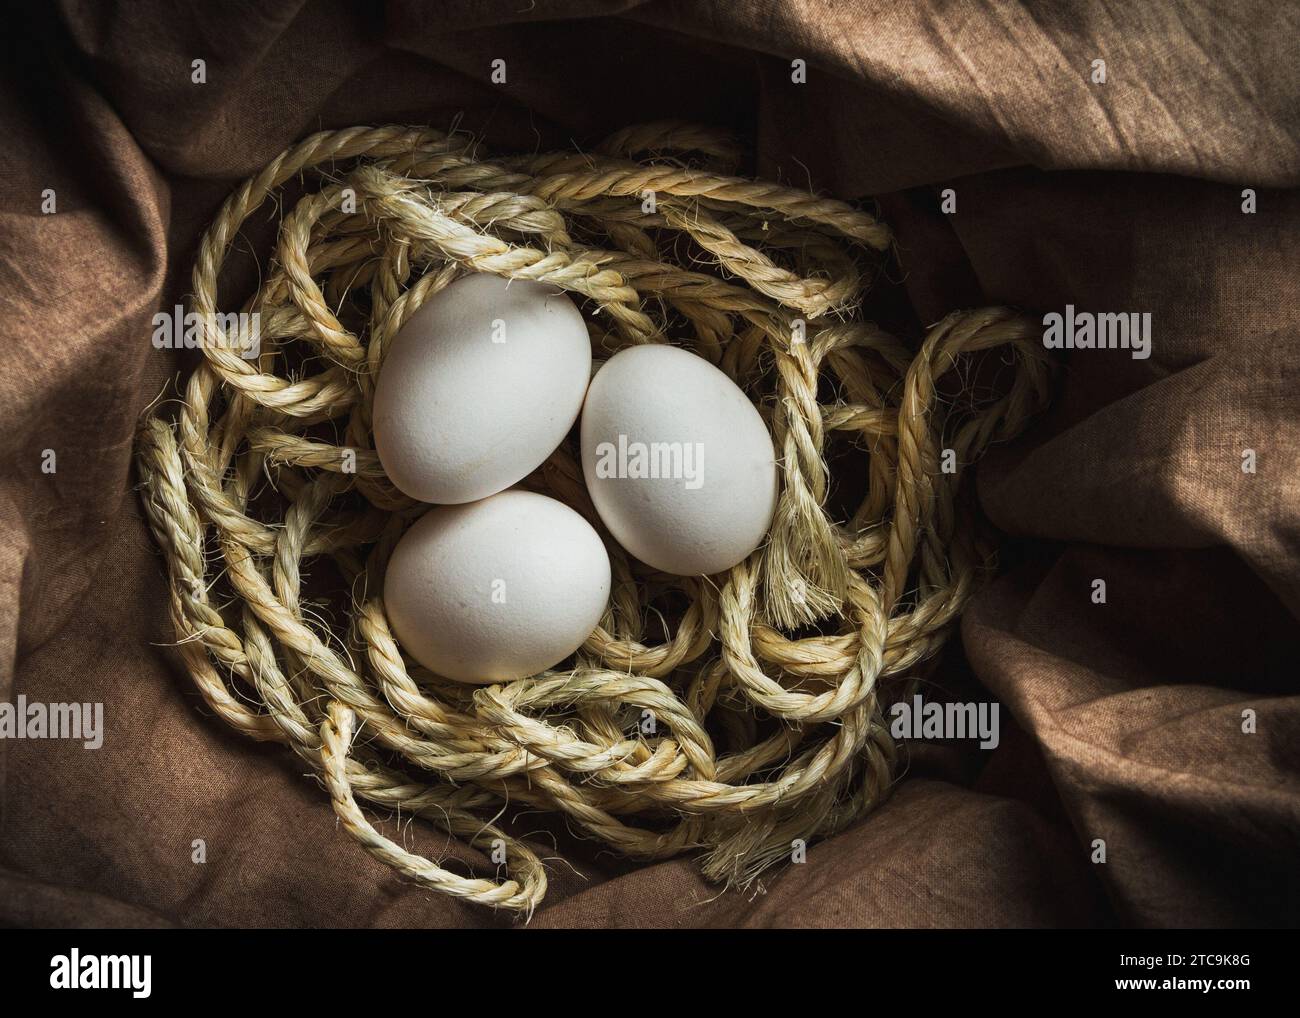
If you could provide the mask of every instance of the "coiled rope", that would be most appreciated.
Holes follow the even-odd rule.
[[[736,148],[725,135],[689,124],[657,123],[622,130],[594,151],[492,159],[468,136],[400,126],[322,132],[288,150],[231,195],[200,243],[190,306],[201,322],[204,357],[183,388],[174,420],[159,411],[142,419],[137,457],[147,518],[167,561],[176,647],[209,707],[246,736],[288,744],[323,780],[344,830],[412,882],[482,904],[529,914],[546,893],[546,871],[534,850],[492,822],[506,803],[550,811],[624,855],[653,860],[697,849],[708,878],[744,884],[804,842],[836,832],[880,802],[892,783],[896,752],[882,716],[889,693],[933,659],[990,558],[958,479],[989,444],[1017,434],[1048,397],[1049,366],[1033,324],[1003,308],[953,314],[929,330],[917,351],[855,315],[868,273],[892,241],[887,226],[845,203],[734,175]],[[780,456],[781,494],[768,541],[746,561],[718,577],[668,578],[634,562],[600,528],[569,441],[525,482],[582,512],[605,537],[615,575],[610,607],[568,670],[485,688],[447,682],[406,660],[388,628],[382,599],[385,563],[399,535],[422,510],[388,483],[372,447],[369,411],[388,342],[426,299],[467,271],[538,280],[568,291],[585,313],[598,360],[629,344],[678,342],[718,365],[759,404]],[[242,311],[260,316],[258,355],[246,358],[218,315],[218,279],[240,225],[284,185],[315,167],[321,183],[283,216],[271,269]],[[419,816],[505,862],[489,877],[459,873],[403,849],[368,820],[362,805]],[[963,364],[1001,347],[1002,385],[978,398]],[[850,476],[864,492],[837,520],[831,495]],[[307,566],[328,590],[304,593]]]

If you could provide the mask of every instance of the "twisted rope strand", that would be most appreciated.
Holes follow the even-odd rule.
[[[511,804],[560,813],[580,831],[631,857],[656,859],[699,850],[709,879],[745,884],[790,854],[792,842],[830,835],[878,805],[892,784],[895,750],[882,719],[894,683],[934,659],[988,559],[969,511],[956,498],[960,475],[991,443],[1015,436],[1048,399],[1049,367],[1031,324],[1002,308],[952,314],[929,331],[917,351],[854,315],[871,262],[892,243],[888,227],[845,203],[734,175],[740,158],[734,140],[708,127],[665,121],[623,129],[588,155],[565,152],[493,160],[469,137],[398,125],[320,133],[289,149],[229,196],[199,245],[190,303],[203,322],[204,359],[185,384],[176,418],[145,417],[136,444],[145,513],[168,567],[170,612],[180,655],[210,710],[250,738],[287,744],[323,782],[344,831],[406,879],[433,890],[529,916],[547,892],[546,872],[536,853],[489,820]],[[683,343],[720,367],[755,400],[772,430],[782,488],[766,545],[722,576],[664,577],[631,560],[600,527],[569,439],[523,484],[565,501],[602,530],[615,578],[609,608],[568,668],[494,687],[462,688],[411,664],[391,635],[383,605],[383,574],[394,543],[422,509],[391,486],[373,449],[370,414],[376,380],[392,338],[425,301],[470,270],[542,281],[568,291],[585,311],[597,360],[633,343]],[[324,180],[282,218],[272,266],[244,310],[259,314],[261,347],[251,358],[216,318],[219,277],[240,225],[289,181],[314,168]],[[418,815],[502,864],[495,876],[463,875],[395,844],[367,816],[361,804]],[[938,384],[962,359],[1001,347],[1012,355],[1011,383],[982,403],[940,400]],[[844,521],[831,513],[844,462],[865,475],[866,492]],[[318,560],[330,560],[342,579],[324,603],[306,599],[303,578]],[[830,468],[829,443],[850,446]],[[945,448],[954,452],[956,471],[939,468]]]

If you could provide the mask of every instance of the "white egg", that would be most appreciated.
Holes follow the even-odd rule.
[[[713,574],[740,563],[763,541],[775,509],[777,493],[776,461],[771,438],[755,406],[726,375],[698,355],[667,345],[644,345],[619,352],[597,371],[588,390],[580,425],[582,464],[587,486],[600,517],[616,540],[636,558],[662,571],[680,575]]]
[[[457,280],[428,300],[393,337],[377,381],[372,417],[375,447],[386,474],[401,492],[419,501],[448,504],[466,503],[499,492],[525,477],[553,452],[577,419],[591,371],[591,344],[581,315],[567,295],[552,286],[476,273]]]
[[[611,581],[610,562],[599,535],[585,519],[564,504],[537,493],[512,489],[471,504],[435,507],[418,519],[397,542],[386,571],[384,597],[387,615],[394,635],[408,654],[437,675],[469,683],[501,682],[532,675],[554,666],[578,649],[599,622],[608,601]]]

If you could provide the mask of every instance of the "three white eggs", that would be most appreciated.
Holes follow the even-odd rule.
[[[563,661],[581,647],[599,623],[608,603],[612,571],[602,538],[582,516],[558,500],[512,487],[549,458],[579,418],[583,475],[601,523],[628,553],[655,569],[679,575],[714,574],[738,564],[762,543],[776,506],[776,458],[765,423],[749,399],[725,374],[692,352],[661,344],[632,347],[614,355],[591,378],[591,344],[582,314],[562,290],[536,282],[479,274],[460,278],[429,299],[393,336],[377,381],[372,416],[375,447],[387,476],[400,491],[420,502],[436,503],[402,535],[390,558],[383,593],[394,636],[409,655],[436,675],[469,683],[502,682],[533,675]]]

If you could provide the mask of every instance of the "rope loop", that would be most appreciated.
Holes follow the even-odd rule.
[[[204,323],[204,358],[183,387],[175,416],[142,419],[136,452],[146,516],[168,566],[171,616],[180,655],[211,710],[248,737],[287,744],[324,783],[342,828],[368,852],[417,885],[527,917],[547,893],[546,868],[532,849],[493,822],[509,806],[561,813],[571,828],[633,858],[656,859],[697,850],[709,878],[743,885],[789,855],[792,841],[831,835],[887,796],[896,758],[883,713],[904,678],[931,664],[989,559],[958,479],[987,446],[1018,434],[1048,399],[1049,365],[1031,322],[1001,308],[950,314],[913,348],[859,317],[863,290],[892,242],[889,228],[853,205],[735,174],[741,149],[722,131],[663,121],[623,129],[593,151],[492,159],[473,138],[419,127],[363,127],[317,134],[288,150],[231,194],[202,240],[193,272],[191,305]],[[374,385],[393,336],[423,303],[468,271],[538,280],[568,291],[585,314],[597,361],[631,344],[672,342],[690,348],[725,371],[760,407],[779,457],[780,499],[768,539],[747,561],[716,577],[665,577],[630,559],[603,530],[615,580],[606,615],[565,670],[480,689],[433,676],[403,656],[383,613],[383,572],[395,542],[422,510],[386,479],[370,438]],[[237,348],[217,309],[218,281],[240,226],[288,182],[314,169],[320,182],[283,215],[269,271],[243,309],[261,322],[255,350]],[[372,816],[414,814],[483,851],[489,877],[414,855],[380,830]],[[599,526],[569,439],[523,485],[561,499]],[[976,389],[969,381],[986,364],[997,370]]]

